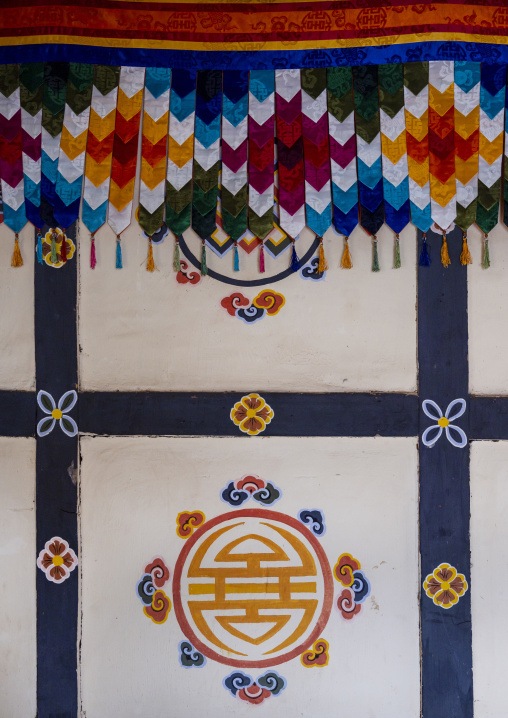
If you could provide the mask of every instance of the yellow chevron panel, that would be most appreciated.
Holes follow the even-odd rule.
[[[140,177],[149,189],[152,190],[160,184],[164,182],[166,173],[166,157],[153,167],[143,158],[141,160],[141,173]]]
[[[100,186],[110,176],[112,163],[112,152],[101,163],[97,163],[89,154],[86,159],[85,175],[96,187]]]
[[[503,153],[503,137],[504,133],[502,131],[491,143],[484,135],[480,134],[479,153],[490,165]]]
[[[456,194],[456,186],[455,177],[453,174],[444,185],[435,178],[431,176],[430,180],[431,186],[431,193],[432,199],[436,201],[440,206],[445,207]]]
[[[406,140],[405,131],[403,131],[393,142],[384,134],[381,135],[382,145],[382,152],[393,164],[397,163],[406,152]]]
[[[138,91],[132,98],[127,97],[127,96],[120,87],[118,92],[117,111],[121,114],[124,119],[129,120],[137,114],[141,110],[143,95],[143,90]]]
[[[478,159],[477,155],[473,155],[464,162],[460,157],[456,156],[455,161],[455,172],[457,180],[464,185],[470,182],[470,181],[478,172]]]
[[[118,211],[122,211],[129,203],[133,198],[135,178],[132,178],[121,190],[114,181],[111,181],[109,199],[111,203]]]
[[[438,112],[439,115],[443,116],[454,104],[454,83],[451,84],[442,94],[433,86],[429,84],[429,106]]]
[[[465,116],[455,108],[454,115],[454,123],[455,131],[464,139],[468,139],[473,134],[475,130],[479,128],[479,106],[469,113],[469,115]]]
[[[427,157],[422,164],[420,164],[410,157],[408,155],[408,165],[409,177],[416,182],[419,186],[423,187],[429,180],[429,158]]]
[[[166,112],[159,120],[155,121],[145,111],[143,115],[143,136],[149,140],[151,144],[155,144],[168,134],[169,112]]]
[[[112,111],[102,119],[92,108],[90,113],[89,130],[90,132],[98,141],[102,141],[115,130],[116,109]]]
[[[193,158],[194,146],[194,134],[191,134],[181,146],[170,136],[168,138],[168,158],[172,160],[179,168],[183,167],[189,160]]]
[[[428,110],[425,111],[419,119],[406,110],[405,114],[406,122],[406,130],[420,143],[428,133]]]
[[[74,160],[86,150],[87,137],[88,131],[86,130],[81,133],[78,137],[74,138],[64,125],[61,136],[60,146],[63,151],[72,162]]]

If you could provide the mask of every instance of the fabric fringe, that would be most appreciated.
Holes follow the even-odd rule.
[[[264,274],[265,270],[265,266],[264,247],[264,243],[262,243],[260,248],[259,261],[259,272]]]
[[[117,269],[121,269],[123,268],[122,259],[122,255],[121,242],[120,235],[117,235],[116,254],[116,267]]]
[[[67,247],[66,243],[67,239],[65,233],[63,233],[62,238],[60,252],[62,262],[65,263],[67,262]]]
[[[431,259],[428,251],[426,235],[424,232],[421,251],[419,259],[419,266],[426,267],[431,266]]]
[[[463,240],[462,251],[460,257],[460,264],[464,266],[472,263],[472,258],[468,247],[467,240],[467,236],[465,232],[463,235]]]
[[[206,254],[206,249],[205,240],[202,240],[201,259],[201,263],[200,272],[202,276],[206,276],[208,273],[207,261]]]
[[[56,243],[56,232],[53,231],[51,235],[51,246],[50,259],[52,264],[56,264],[58,261]]]
[[[441,251],[441,262],[443,267],[447,268],[451,264],[451,260],[449,255],[446,234],[443,234],[442,244]]]
[[[295,245],[295,241],[293,238],[292,243],[292,249],[290,267],[294,273],[300,269],[300,261],[297,255]]]
[[[378,251],[377,243],[378,241],[376,236],[373,236],[372,240],[373,246],[373,252],[372,271],[375,272],[379,272],[380,270]]]
[[[490,261],[489,242],[488,235],[485,234],[483,244],[482,266],[485,270],[490,267]]]
[[[328,264],[326,260],[323,244],[323,239],[321,238],[320,240],[319,255],[318,272],[321,274],[328,270]]]
[[[40,230],[39,232],[38,230],[36,248],[36,252],[37,260],[39,264],[43,264],[44,260],[43,258],[42,243],[42,238]]]
[[[149,241],[149,245],[147,262],[146,269],[149,272],[155,272],[153,271],[157,268],[156,267],[154,260],[152,241],[151,236],[148,241]]]
[[[237,243],[235,240],[234,247],[234,271],[237,272],[239,271],[239,256]]]
[[[97,263],[96,259],[95,238],[94,234],[92,234],[91,236],[91,240],[90,261],[90,265],[91,269],[95,269]]]
[[[175,272],[179,272],[181,268],[180,261],[180,257],[179,242],[178,238],[176,238],[174,247],[173,262],[173,268]]]
[[[350,239],[346,236],[344,239],[345,245],[344,243],[344,248],[340,265],[341,268],[346,269],[350,269],[353,267],[352,258],[350,253],[348,241]]]
[[[14,249],[11,261],[11,267],[19,267],[23,266],[23,261],[19,245],[19,238],[18,233],[15,233],[15,238]]]
[[[395,235],[394,258],[394,268],[396,269],[401,268],[401,260],[400,247],[399,234]]]

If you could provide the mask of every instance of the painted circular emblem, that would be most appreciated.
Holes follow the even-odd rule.
[[[287,515],[269,510],[245,509],[224,514],[208,521],[188,539],[178,558],[173,578],[173,597],[175,611],[181,630],[196,649],[212,660],[239,667],[261,667],[278,665],[300,655],[319,637],[329,618],[333,599],[333,579],[327,558],[316,537],[300,522]]]

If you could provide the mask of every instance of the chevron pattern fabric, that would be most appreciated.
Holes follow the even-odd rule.
[[[132,215],[135,179],[137,166],[138,144],[145,73],[144,68],[122,66],[120,73],[114,135],[111,180],[109,194],[108,217],[108,223],[118,237],[131,223]]]
[[[252,70],[249,77],[249,123],[248,127],[249,143],[248,173],[249,191],[249,201],[248,222],[250,231],[261,240],[265,239],[273,229],[274,223],[274,157],[275,145],[274,141],[275,133],[275,76],[274,71],[266,70]]]
[[[479,154],[480,90],[480,63],[456,61],[454,67],[454,113],[455,135],[455,164],[457,203],[457,215],[455,221],[465,234],[475,221],[477,208],[478,188]]]
[[[20,98],[20,82],[18,65],[10,65],[0,77],[0,163],[1,193],[3,201],[4,222],[13,232],[19,232],[25,225],[27,221],[25,210],[23,169],[22,134],[22,122]]]
[[[304,152],[305,186],[306,218],[307,225],[318,237],[322,237],[331,225],[332,219],[331,206],[331,178],[327,99],[327,75],[326,68],[315,68],[301,70],[302,92],[302,125]]]
[[[429,153],[429,69],[428,62],[406,63],[404,67],[404,94],[409,186],[410,208],[411,222],[423,232],[427,232],[432,224],[431,209],[430,186]]]
[[[20,65],[20,95],[22,134],[23,168],[24,177],[25,209],[27,218],[36,228],[41,229],[44,223],[41,217],[40,209],[41,199],[41,151],[42,129],[42,108],[44,69],[43,63],[25,63]]]
[[[249,101],[248,90],[248,72],[241,70],[224,71],[223,80],[222,134],[222,167],[221,186],[222,225],[225,232],[236,242],[247,231],[248,217],[248,108]]]
[[[455,149],[454,132],[454,61],[431,61],[429,65],[429,143],[431,210],[433,222],[443,230],[447,230],[455,220],[457,212],[456,207]]]
[[[142,132],[142,142],[138,220],[141,227],[145,232],[150,237],[161,228],[164,222],[164,212],[167,154],[167,141],[169,117],[171,70],[164,68],[147,68],[145,77],[144,106]]]
[[[57,223],[54,216],[54,209],[57,203],[56,185],[61,136],[63,128],[67,83],[69,68],[68,63],[48,62],[44,64],[44,80],[42,112],[41,153],[41,217],[44,223],[50,227],[54,227]]]
[[[168,155],[166,181],[166,224],[176,237],[180,235],[191,226],[193,175],[194,134],[196,94],[196,72],[191,70],[172,70],[168,143]]]
[[[66,100],[60,144],[55,191],[54,218],[61,229],[66,230],[79,216],[89,123],[94,67],[88,64],[70,63],[66,94]]]
[[[292,239],[296,239],[305,226],[305,190],[302,127],[302,96],[300,70],[275,70],[276,101],[276,123],[278,159],[279,225]]]

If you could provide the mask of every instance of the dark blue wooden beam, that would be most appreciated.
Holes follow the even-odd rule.
[[[15,437],[27,437],[34,436],[35,432],[36,404],[34,392],[10,391],[0,391],[0,436]]]

